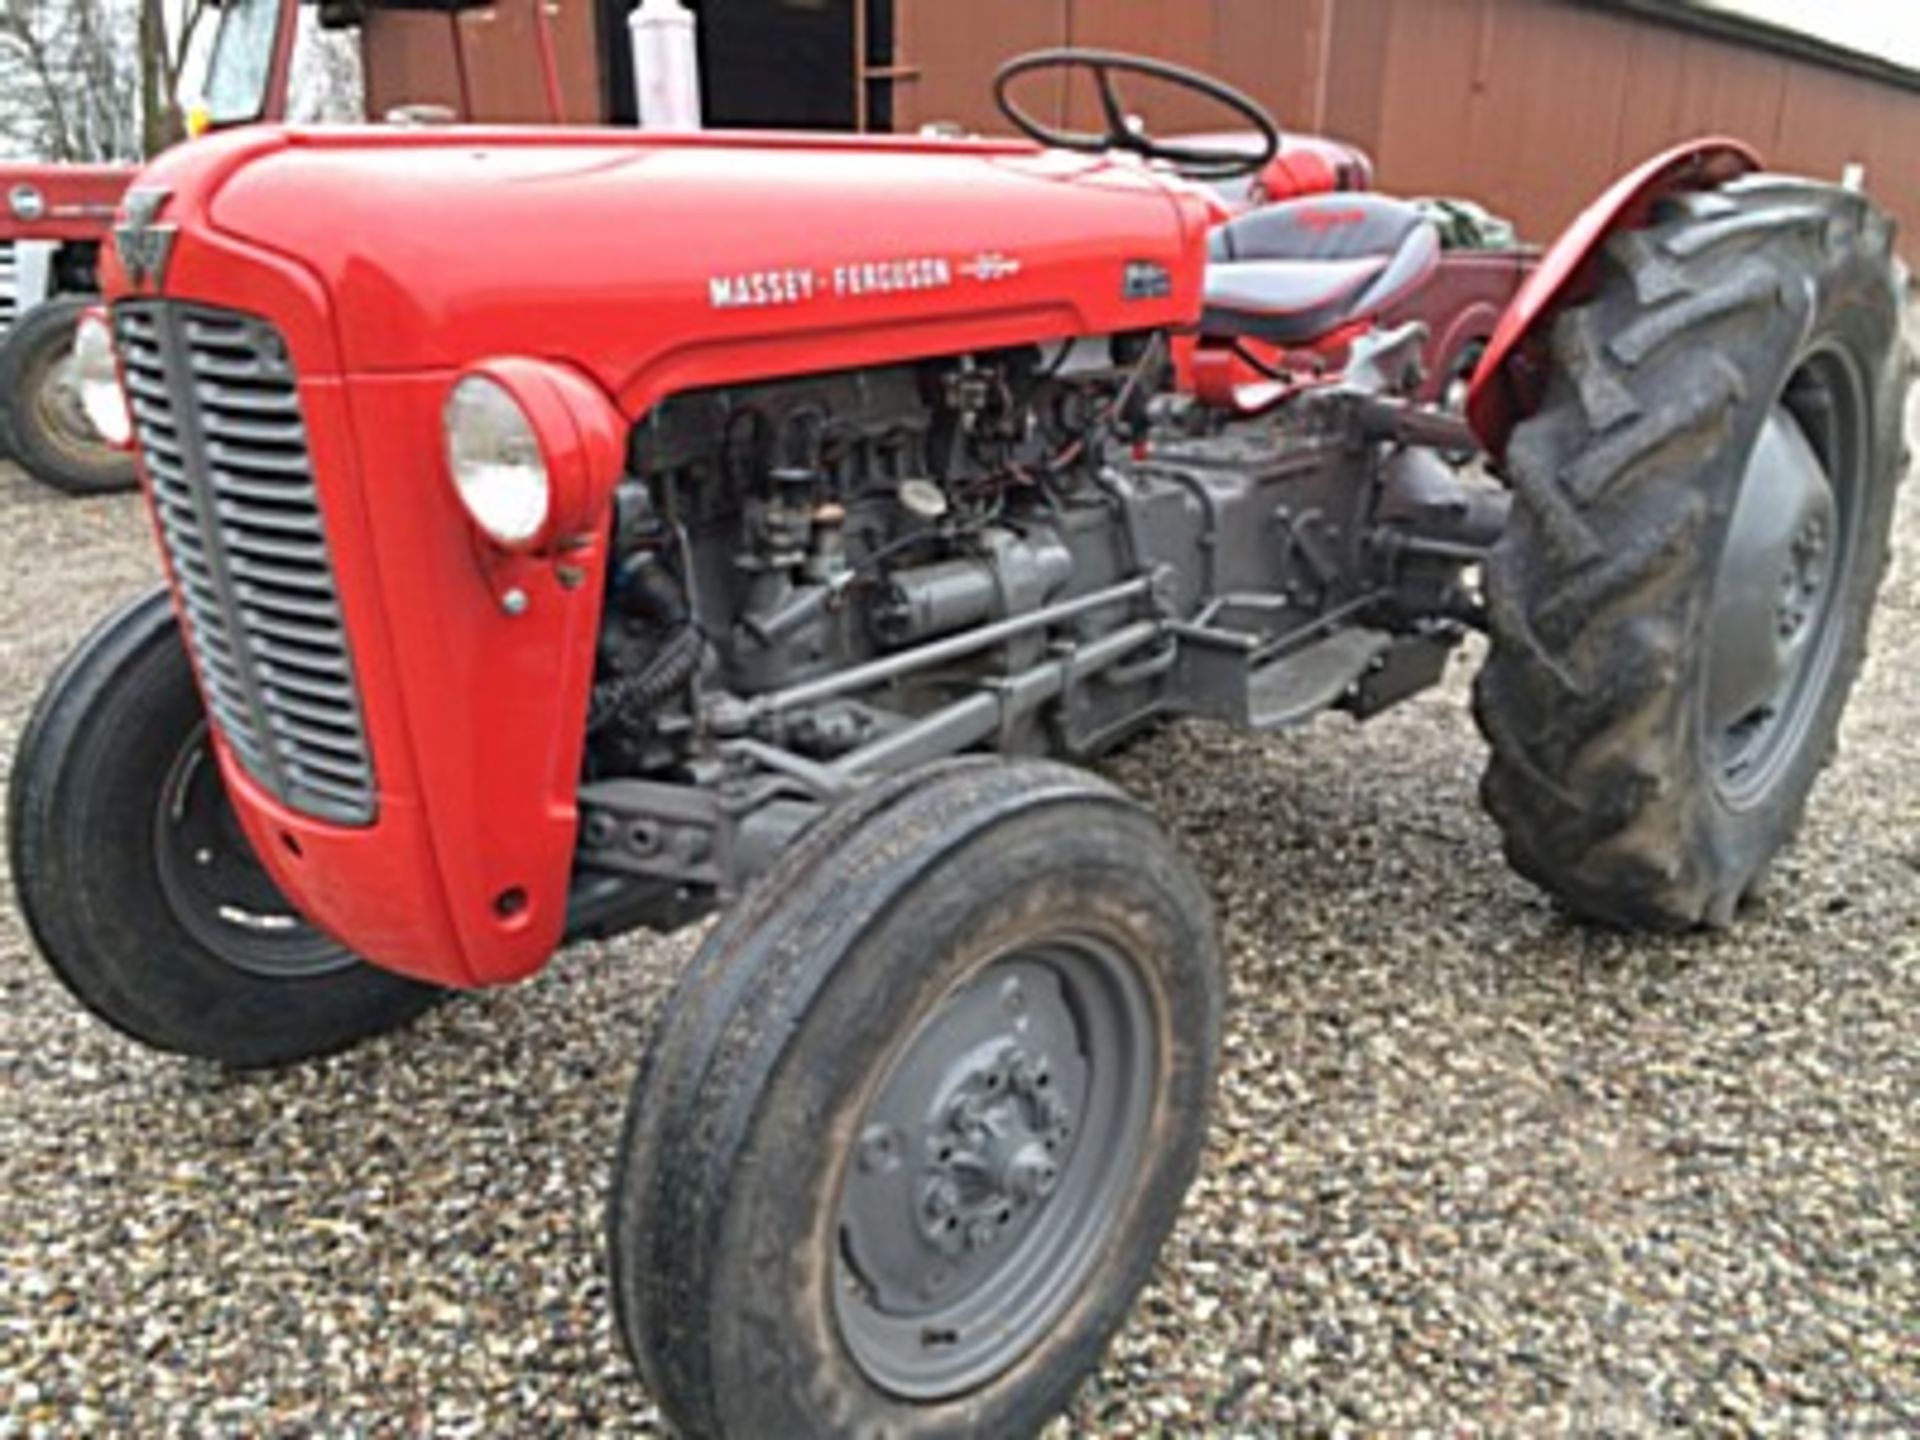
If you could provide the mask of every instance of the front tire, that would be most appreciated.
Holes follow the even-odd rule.
[[[1206,897],[1189,865],[1145,814],[1101,782],[1056,765],[956,763],[885,784],[820,823],[723,919],[675,990],[634,1090],[609,1203],[610,1258],[620,1329],[654,1396],[682,1434],[705,1437],[877,1434],[1016,1436],[1033,1432],[1069,1401],[1145,1282],[1199,1161],[1220,1033],[1223,975]]]
[[[201,702],[164,588],[135,600],[100,625],[60,668],[41,697],[17,746],[8,799],[9,858],[22,911],[41,951],[69,991],[107,1023],[151,1047],[244,1068],[280,1065],[328,1053],[405,1024],[433,1004],[440,991],[367,965],[301,920],[260,867],[226,804]]]
[[[51,299],[29,311],[6,336],[0,355],[0,428],[5,430],[6,451],[35,478],[69,495],[84,496],[127,490],[137,484],[133,456],[101,438],[86,417],[66,376],[78,323],[90,301],[84,297],[66,296]]]
[[[1888,558],[1895,490],[1908,465],[1902,430],[1910,361],[1901,336],[1902,295],[1891,224],[1859,195],[1810,182],[1758,177],[1667,204],[1648,229],[1617,236],[1603,256],[1596,294],[1557,322],[1544,406],[1513,434],[1507,465],[1517,497],[1513,521],[1486,569],[1492,648],[1475,688],[1475,713],[1492,749],[1482,793],[1516,868],[1586,918],[1665,930],[1728,924],[1798,826],[1864,657],[1869,621]]]

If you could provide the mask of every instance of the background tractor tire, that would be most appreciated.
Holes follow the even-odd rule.
[[[92,301],[86,297],[63,296],[34,307],[9,331],[0,347],[0,431],[4,431],[5,451],[35,478],[67,494],[81,496],[128,490],[137,484],[133,455],[102,440],[80,410],[77,397],[61,381],[62,368],[70,358],[78,320]]]
[[[1013,1437],[1033,1433],[1072,1398],[1147,1279],[1199,1162],[1220,1034],[1224,979],[1207,897],[1190,865],[1146,814],[1102,782],[1056,764],[954,762],[879,785],[821,821],[721,920],[669,1000],[634,1089],[609,1200],[609,1251],[618,1324],[651,1392],[679,1432],[694,1438],[869,1434]]]
[[[42,953],[71,993],[109,1024],[151,1047],[246,1068],[280,1065],[328,1053],[403,1025],[432,1005],[442,992],[365,964],[300,920],[260,868],[226,805],[198,693],[165,590],[154,590],[98,626],[57,672],[35,708],[14,756],[8,807],[9,858],[21,909]]]
[[[1558,319],[1544,407],[1515,431],[1506,463],[1516,497],[1513,522],[1486,567],[1492,651],[1475,687],[1475,713],[1492,750],[1482,789],[1513,866],[1582,916],[1624,926],[1669,929],[1727,925],[1798,825],[1863,659],[1871,613],[1888,558],[1896,487],[1908,464],[1902,429],[1911,362],[1900,331],[1905,300],[1890,222],[1859,195],[1810,182],[1763,176],[1663,204],[1649,228],[1614,238],[1592,299]]]

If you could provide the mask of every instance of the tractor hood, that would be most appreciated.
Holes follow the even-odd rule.
[[[0,163],[0,240],[78,241],[99,239],[107,233],[120,197],[136,172],[132,167],[30,163]]]
[[[591,373],[634,414],[674,388],[866,364],[1079,334],[1138,330],[1193,321],[1199,310],[1207,207],[1195,192],[1131,165],[1011,144],[776,135],[652,137],[629,131],[317,131],[267,128],[201,142],[162,159],[138,183],[169,192],[161,218],[179,227],[169,294],[245,308],[246,286],[221,295],[223,267],[192,263],[193,248],[261,250],[293,263],[328,296],[341,367],[348,374],[439,370],[507,354],[568,361]],[[108,286],[124,291],[126,277],[110,264]]]

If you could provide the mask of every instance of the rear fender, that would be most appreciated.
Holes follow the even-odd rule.
[[[1659,201],[1674,194],[1714,189],[1762,167],[1758,154],[1742,142],[1722,137],[1691,142],[1659,155],[1621,179],[1567,228],[1505,311],[1474,376],[1467,405],[1468,421],[1489,455],[1500,461],[1515,427],[1539,408],[1548,368],[1546,348],[1555,319],[1565,309],[1588,298],[1596,284],[1599,254],[1614,233],[1645,227]]]

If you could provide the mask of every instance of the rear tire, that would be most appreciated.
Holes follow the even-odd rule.
[[[1190,866],[1146,815],[1103,783],[1055,764],[957,763],[886,783],[819,822],[720,923],[674,991],[634,1090],[609,1202],[610,1262],[619,1327],[654,1396],[680,1433],[697,1438],[875,1434],[1022,1436],[1068,1403],[1144,1285],[1199,1161],[1220,1036],[1223,978],[1207,899]]]
[[[80,1001],[115,1028],[152,1047],[243,1068],[279,1065],[336,1051],[409,1022],[434,1003],[442,992],[364,963],[301,921],[260,868],[228,809],[206,733],[204,712],[167,594],[162,588],[138,599],[99,625],[57,672],[40,699],[16,750],[8,798],[8,858],[29,931],[57,975]]]
[[[1892,225],[1859,195],[1809,182],[1758,177],[1666,204],[1649,229],[1620,235],[1607,248],[1594,298],[1559,318],[1543,408],[1515,431],[1508,453],[1515,517],[1486,567],[1493,647],[1475,688],[1475,713],[1493,751],[1482,792],[1515,867],[1584,917],[1663,930],[1728,924],[1798,826],[1864,656],[1869,620],[1889,554],[1894,492],[1908,464],[1902,429],[1909,370]]]
[[[4,410],[5,448],[29,474],[58,490],[77,497],[132,489],[137,482],[133,456],[101,439],[81,411],[77,398],[62,381],[62,367],[71,356],[76,326],[91,301],[86,297],[67,296],[51,299],[29,311],[8,333],[0,351],[0,410]]]

